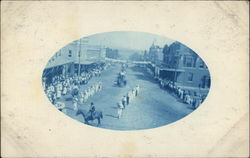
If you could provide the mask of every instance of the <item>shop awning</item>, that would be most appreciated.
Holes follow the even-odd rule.
[[[47,64],[46,68],[45,69],[53,68],[54,67],[58,67],[66,64],[73,63],[69,61],[63,61],[65,62],[55,63],[51,63]]]
[[[182,69],[178,69],[168,68],[161,68],[158,70],[162,71],[161,70],[175,72],[184,72],[186,71]]]

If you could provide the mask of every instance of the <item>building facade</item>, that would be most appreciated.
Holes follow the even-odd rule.
[[[169,46],[166,45],[163,50],[164,58],[164,68],[161,68],[160,73],[160,77],[174,82],[176,84],[175,85],[188,88],[188,87],[193,88],[204,88],[202,89],[210,88],[210,75],[207,67],[203,60],[193,51],[189,48],[182,44],[178,42],[174,42]]]
[[[154,42],[149,49],[148,56],[148,58],[152,63],[157,64],[161,64],[163,61],[163,56],[164,58],[163,53],[163,48],[159,47],[161,46],[155,45],[154,46]]]
[[[106,57],[109,58],[114,59],[118,59],[119,55],[118,49],[116,49],[106,48]]]
[[[64,47],[57,52],[52,56],[48,62],[44,71],[44,75],[48,76],[55,75],[59,75],[59,74],[72,76],[73,75],[88,70],[89,67],[94,64],[98,63],[102,63],[105,59],[106,50],[104,47],[97,45],[88,45],[88,43],[87,39],[80,39],[82,40],[75,41]]]

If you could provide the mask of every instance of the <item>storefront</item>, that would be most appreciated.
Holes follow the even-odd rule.
[[[159,70],[159,78],[172,81],[174,82],[178,82],[179,81],[178,78],[183,71],[184,73],[184,70],[180,69],[173,69],[167,68],[163,68]]]

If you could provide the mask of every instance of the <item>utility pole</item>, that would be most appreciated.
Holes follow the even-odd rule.
[[[80,71],[81,65],[80,61],[81,51],[81,39],[80,39],[79,44],[80,48],[79,49],[78,56],[79,60],[78,63],[78,76],[80,76]]]
[[[173,86],[175,86],[175,83],[177,79],[177,69],[179,65],[179,51],[181,50],[177,50],[176,54],[177,53],[175,56],[175,61],[176,59],[175,66],[174,77],[173,82]]]

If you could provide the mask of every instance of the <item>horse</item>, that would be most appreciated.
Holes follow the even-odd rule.
[[[82,111],[84,110],[78,110],[76,114],[77,115],[81,114],[83,117],[86,124],[89,124],[88,120],[89,121],[94,121],[96,118],[98,121],[98,127],[101,123],[101,119],[103,119],[103,116],[102,111],[95,111],[94,110],[93,115],[92,117],[91,112],[87,112],[86,114]]]

